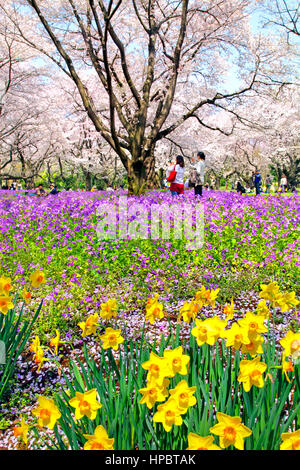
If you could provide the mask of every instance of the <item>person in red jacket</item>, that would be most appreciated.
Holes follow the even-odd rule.
[[[176,173],[175,179],[171,182],[170,186],[170,190],[172,195],[173,196],[185,193],[184,192],[184,161],[183,156],[179,155],[176,158],[176,164],[169,167],[166,173],[167,180],[172,171],[175,171]]]

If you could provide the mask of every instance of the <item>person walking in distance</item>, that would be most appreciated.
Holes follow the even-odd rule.
[[[266,183],[266,190],[267,194],[270,194],[272,182],[272,179],[270,174],[268,174],[266,178],[265,185]]]
[[[197,161],[192,167],[194,171],[195,186],[194,190],[195,194],[195,196],[200,195],[198,196],[202,196],[202,191],[204,183],[205,167],[205,155],[203,152],[199,151],[197,154]],[[192,159],[193,164],[194,163],[194,159]]]
[[[184,169],[185,165],[184,164],[184,160],[182,156],[178,155],[176,158],[176,164],[169,167],[168,168],[166,173],[167,181],[172,184],[170,184],[170,189],[172,196],[179,195],[184,193]]]
[[[261,176],[259,170],[257,169],[255,173],[254,182],[256,193],[256,195],[259,195],[261,192]]]
[[[281,191],[284,192],[286,191],[287,187],[287,179],[285,175],[284,174],[281,178],[280,183]]]

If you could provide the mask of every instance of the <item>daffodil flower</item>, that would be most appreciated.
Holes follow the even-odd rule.
[[[148,320],[152,325],[157,319],[161,319],[164,317],[163,304],[158,302],[155,302],[146,308],[146,312],[145,319]]]
[[[87,441],[84,445],[84,450],[113,450],[113,446],[114,440],[113,438],[109,438],[107,432],[103,426],[99,424],[96,428],[93,435],[83,434],[83,437],[88,440]]]
[[[21,417],[21,421],[20,426],[14,427],[13,429],[14,435],[17,439],[20,436],[23,441],[25,444],[26,445],[28,444],[27,433],[28,435],[29,428],[28,424],[25,421],[25,419],[23,415]]]
[[[238,320],[238,324],[243,328],[247,329],[248,335],[250,339],[254,338],[259,334],[264,333],[268,331],[268,329],[264,324],[265,318],[262,316],[257,315],[252,312],[248,311],[245,317],[241,319]]]
[[[229,329],[224,331],[224,338],[226,338],[226,347],[232,347],[237,350],[239,350],[243,344],[249,344],[250,340],[248,334],[248,330],[245,328],[243,328],[236,322],[232,324],[233,325]]]
[[[56,329],[55,332],[56,332],[56,336],[50,340],[50,347],[54,347],[54,351],[57,356],[58,350],[58,348],[61,343],[60,338],[60,334],[59,330]]]
[[[97,325],[99,317],[97,313],[90,315],[86,321],[79,322],[78,325],[82,330],[82,337],[85,337],[90,335],[96,333]]]
[[[30,302],[32,297],[31,293],[26,290],[26,288],[24,288],[22,292],[22,297],[26,304],[27,306]]]
[[[170,382],[167,378],[164,378],[162,384],[160,385],[155,381],[151,381],[147,383],[146,387],[139,389],[139,393],[143,395],[139,403],[142,404],[146,404],[147,408],[151,410],[156,402],[163,402],[169,394],[167,388]]]
[[[238,379],[243,385],[245,392],[249,392],[253,385],[261,389],[264,385],[264,381],[263,374],[266,370],[268,366],[264,363],[259,361],[262,359],[258,356],[251,360],[242,360],[240,363],[240,368],[239,372]]]
[[[300,333],[294,333],[293,331],[289,330],[284,338],[279,341],[281,345],[284,349],[284,353],[285,357],[289,357],[290,355],[293,359],[297,359],[300,355]]]
[[[181,345],[173,350],[169,350],[169,349],[164,350],[164,357],[166,360],[167,367],[169,368],[169,377],[174,377],[177,373],[181,375],[186,375],[188,371],[187,368],[188,364],[190,360],[190,356],[186,355],[183,354],[183,349]]]
[[[157,423],[162,423],[163,426],[166,432],[170,432],[173,425],[180,426],[183,422],[180,409],[178,407],[177,402],[174,398],[170,398],[164,404],[158,405],[157,410],[153,417],[153,421]]]
[[[61,416],[61,414],[58,408],[55,404],[53,399],[45,398],[47,397],[40,396],[38,399],[38,406],[32,410],[32,414],[38,417],[38,425],[42,427],[45,426],[49,428],[49,429],[53,429],[57,421]]]
[[[101,306],[100,316],[101,318],[106,319],[110,319],[116,316],[117,314],[117,303],[116,299],[111,299],[104,303],[101,303],[100,308]]]
[[[5,295],[1,295],[3,296],[0,296],[0,312],[5,315],[6,315],[8,311],[14,308],[13,302],[11,297]]]
[[[280,446],[280,450],[300,450],[300,429],[296,430],[296,431],[288,433],[282,433],[281,435],[282,443]]]
[[[161,386],[165,377],[168,377],[171,372],[169,368],[168,364],[165,358],[160,357],[152,351],[150,354],[150,359],[142,364],[142,368],[148,371],[147,377],[147,381],[153,381],[157,382]]]
[[[37,288],[39,288],[42,284],[46,283],[45,273],[39,270],[37,270],[32,273],[31,272],[30,278],[32,285],[32,287]]]
[[[9,296],[9,293],[13,288],[11,281],[11,278],[3,276],[1,277],[0,278],[0,295],[7,296]]]
[[[94,420],[97,414],[97,410],[101,408],[102,404],[97,400],[97,392],[95,388],[90,390],[83,393],[79,392],[76,392],[75,396],[69,400],[69,404],[75,409],[75,418],[80,420],[83,416],[87,416],[89,419]]]
[[[241,418],[237,416],[233,417],[217,411],[217,417],[218,423],[212,427],[208,430],[213,434],[219,436],[220,446],[222,448],[226,448],[232,445],[239,450],[244,450],[244,439],[252,434],[251,430],[243,424]]]
[[[191,320],[195,320],[196,314],[198,313],[199,309],[199,303],[196,302],[196,300],[190,301],[192,302],[185,301],[184,305],[180,308],[179,312],[184,322],[189,323],[190,323]]]
[[[234,307],[233,299],[231,299],[231,303],[229,304],[225,304],[224,309],[224,314],[226,315],[226,319],[229,320],[233,319]]]
[[[187,381],[183,380],[178,383],[174,389],[169,389],[170,397],[175,399],[178,407],[182,415],[187,412],[188,408],[195,405],[197,401],[194,395],[196,391],[196,386],[189,387]]]
[[[188,448],[185,450],[221,450],[221,448],[215,444],[213,443],[214,439],[214,436],[205,436],[203,437],[198,435],[194,433],[189,433],[188,436]]]
[[[110,327],[108,327],[103,335],[100,336],[100,338],[103,342],[103,346],[102,344],[103,349],[113,348],[114,350],[118,350],[119,345],[123,343],[124,339],[121,335],[121,329],[114,329]]]

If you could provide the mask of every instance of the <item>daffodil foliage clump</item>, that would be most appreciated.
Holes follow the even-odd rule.
[[[102,304],[98,314],[93,314],[77,325],[83,338],[95,335],[103,347],[99,361],[94,360],[85,344],[83,357],[70,357],[68,375],[65,371],[65,386],[52,397],[39,396],[32,414],[36,420],[34,425],[29,426],[24,415],[14,434],[27,442],[28,431],[35,434],[42,444],[41,430],[50,429],[48,444],[51,449],[118,450],[140,449],[175,450],[232,450],[300,450],[300,331],[289,330],[277,345],[274,330],[273,313],[275,306],[283,311],[300,305],[295,292],[283,291],[275,281],[261,286],[260,301],[256,310],[236,316],[234,301],[224,305],[220,316],[213,313],[219,289],[209,289],[204,286],[179,309],[176,332],[171,327],[168,337],[162,336],[150,344],[143,335],[147,325],[162,321],[165,315],[164,307],[157,294],[149,298],[145,305],[145,322],[142,336],[136,341],[128,339],[126,329],[118,328],[118,305],[115,298]],[[182,341],[179,334],[183,323],[190,326],[189,341]],[[208,305],[212,307],[212,316],[204,318],[200,309]],[[98,337],[99,317],[107,321],[107,326]],[[61,344],[58,333],[51,345],[58,350]],[[37,337],[30,347],[37,354],[40,347]]]

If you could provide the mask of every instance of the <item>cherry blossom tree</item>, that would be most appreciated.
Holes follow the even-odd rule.
[[[96,130],[120,159],[128,174],[130,192],[134,187],[144,185],[152,186],[157,183],[155,168],[157,143],[169,138],[188,121],[195,120],[199,128],[206,127],[214,129],[213,119],[209,122],[204,119],[213,111],[227,110],[232,113],[240,98],[247,95],[253,90],[279,83],[278,73],[272,75],[268,68],[273,59],[265,50],[263,44],[251,35],[248,14],[253,2],[245,0],[209,1],[184,0],[175,2],[170,0],[131,0],[126,2],[121,0],[57,0],[50,3],[36,0],[6,1],[2,8],[14,28],[18,30],[19,39],[40,52],[75,84],[85,110]],[[233,87],[230,81],[229,67],[235,69],[238,82]],[[97,82],[96,90],[92,90],[89,85],[92,76]]]
[[[282,29],[286,32],[288,38],[293,35],[300,36],[300,2],[297,0],[273,0],[267,2],[266,5],[269,18],[267,24],[271,24],[277,26]]]

